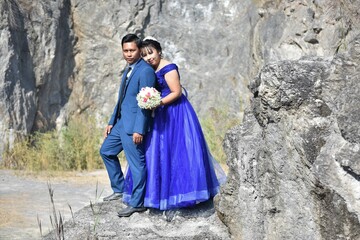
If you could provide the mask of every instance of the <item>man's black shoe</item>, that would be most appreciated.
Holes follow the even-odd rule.
[[[103,198],[103,201],[107,201],[118,200],[122,198],[122,193],[114,193],[109,196]]]
[[[137,208],[129,206],[127,207],[126,208],[119,211],[118,214],[119,217],[128,217],[132,215],[133,213],[138,212],[143,212],[147,210],[147,208],[143,207],[135,207]]]

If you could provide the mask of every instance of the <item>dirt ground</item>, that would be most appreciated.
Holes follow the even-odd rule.
[[[111,194],[111,190],[106,170],[101,170],[93,172],[57,174],[57,176],[48,174],[24,174],[26,173],[7,170],[0,170],[0,240],[33,239],[40,239],[41,237],[38,219],[41,223],[42,233],[43,235],[53,229],[49,217],[53,215],[49,191],[49,183],[53,192],[53,198],[57,214],[60,212],[65,221],[72,217],[72,212],[76,212],[85,206],[98,201],[102,201],[103,197]]]

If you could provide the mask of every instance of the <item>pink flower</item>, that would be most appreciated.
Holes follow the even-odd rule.
[[[161,100],[160,92],[158,92],[155,88],[151,87],[142,87],[136,98],[138,102],[138,106],[143,109],[151,109],[159,105],[159,103]]]

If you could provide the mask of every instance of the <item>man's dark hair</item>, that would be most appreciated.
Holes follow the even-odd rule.
[[[121,43],[123,47],[124,42],[125,43],[131,42],[135,42],[138,48],[141,48],[142,42],[141,40],[137,35],[133,34],[128,34],[123,37]]]

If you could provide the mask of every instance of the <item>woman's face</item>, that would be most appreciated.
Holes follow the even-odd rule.
[[[141,54],[142,58],[152,66],[155,68],[159,65],[161,58],[160,54],[155,48],[151,47],[145,47],[141,49]]]

